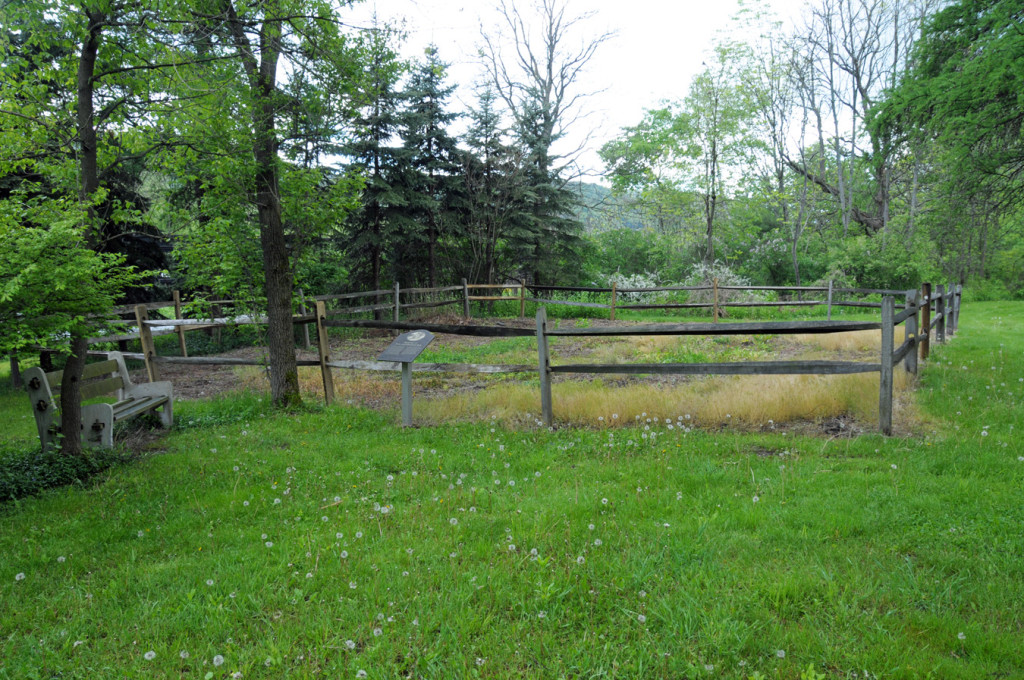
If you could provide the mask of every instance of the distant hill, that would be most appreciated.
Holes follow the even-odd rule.
[[[585,233],[589,233],[623,228],[640,229],[650,225],[639,210],[630,206],[628,197],[616,197],[610,189],[599,184],[581,181],[572,183],[570,187],[578,195],[580,205],[575,216],[583,223]]]

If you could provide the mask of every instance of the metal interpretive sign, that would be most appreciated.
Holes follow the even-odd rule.
[[[435,338],[431,332],[424,330],[415,330],[403,334],[396,338],[386,350],[377,357],[379,361],[401,362],[402,371],[402,426],[407,427],[412,426],[412,363],[430,343]]]
[[[389,361],[406,363],[413,362],[435,337],[431,332],[424,330],[415,330],[403,334],[396,338],[386,350],[378,356],[378,361]]]

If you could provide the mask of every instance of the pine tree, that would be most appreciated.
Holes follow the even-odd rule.
[[[497,95],[491,87],[486,87],[478,94],[478,106],[469,111],[471,123],[462,140],[469,151],[463,155],[463,169],[465,200],[464,221],[465,237],[462,241],[469,252],[463,259],[466,264],[466,277],[471,280],[495,283],[501,278],[518,275],[522,280],[527,272],[518,269],[520,264],[511,254],[526,249],[533,239],[532,222],[527,201],[527,180],[523,154],[519,149],[506,141],[507,132],[503,125]]]
[[[411,76],[405,97],[409,104],[405,113],[402,134],[405,149],[410,162],[408,187],[411,199],[407,205],[409,217],[420,223],[427,244],[426,255],[427,284],[431,287],[438,286],[437,244],[454,226],[453,209],[457,202],[461,183],[459,153],[455,139],[448,132],[448,126],[459,116],[446,110],[446,102],[456,87],[445,84],[448,65],[440,60],[437,47],[432,45],[425,50],[425,59],[416,66]]]
[[[356,276],[357,281],[371,286],[375,290],[380,290],[387,256],[399,247],[398,242],[407,245],[417,237],[415,222],[410,220],[406,209],[409,198],[406,186],[409,151],[394,142],[401,128],[404,99],[397,86],[405,68],[390,45],[395,37],[388,29],[382,28],[374,31],[370,39],[366,78],[367,86],[360,111],[355,120],[353,137],[341,149],[348,158],[351,169],[362,173],[365,183],[361,207],[348,221],[346,252],[357,268],[365,267],[368,271]]]

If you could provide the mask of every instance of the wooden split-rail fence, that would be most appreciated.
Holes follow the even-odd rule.
[[[493,365],[437,363],[413,363],[413,371],[491,373],[538,372],[540,379],[542,421],[549,427],[555,424],[550,378],[557,373],[677,374],[694,375],[824,374],[879,373],[879,430],[888,435],[892,433],[893,374],[900,363],[912,374],[917,374],[918,359],[928,359],[931,337],[941,344],[957,331],[963,286],[924,284],[921,290],[898,291],[903,305],[897,312],[895,290],[817,288],[747,287],[672,287],[653,289],[606,289],[612,296],[609,305],[526,297],[526,290],[605,292],[605,289],[478,284],[466,284],[442,288],[394,289],[300,298],[300,313],[292,320],[303,327],[308,348],[309,326],[316,328],[318,359],[296,361],[301,366],[320,366],[327,404],[334,400],[332,369],[400,371],[402,365],[392,362],[335,360],[329,355],[328,328],[371,328],[403,331],[423,329],[436,333],[491,337],[536,337],[538,352],[537,365]],[[882,342],[879,362],[820,361],[792,361],[704,363],[588,364],[552,364],[549,338],[568,336],[603,337],[649,335],[697,336],[833,333],[861,330],[881,330]],[[712,307],[712,323],[662,323],[627,326],[561,328],[550,326],[545,305],[537,308],[535,328],[410,322],[400,320],[401,310],[463,304],[463,317],[469,318],[471,301],[518,301],[521,316],[527,303],[604,306],[613,317],[616,309],[670,309],[682,307]],[[144,361],[150,382],[159,380],[159,365],[178,363],[201,365],[266,365],[264,361],[223,357],[188,357],[183,339],[186,331],[244,324],[266,324],[265,319],[251,316],[230,316],[195,319],[182,319],[180,296],[176,293],[170,303],[150,303],[133,307],[138,332],[94,338],[95,343],[139,338],[143,352],[124,356]],[[879,321],[832,321],[720,322],[719,310],[728,306],[783,306],[788,305],[862,306],[881,309]],[[828,291],[828,300],[755,302],[728,302],[719,300],[717,290]],[[616,294],[653,292],[663,290],[711,290],[712,302],[616,305]],[[169,333],[178,334],[182,357],[158,356],[153,337]],[[880,302],[845,301],[832,298],[839,291],[883,295]],[[344,314],[391,311],[392,320],[340,318]],[[327,302],[364,300],[373,297],[375,302],[329,310]],[[149,311],[173,306],[175,319],[149,319]],[[903,343],[895,347],[895,328],[904,325]],[[497,290],[503,294],[472,296],[470,290]],[[439,294],[461,292],[461,296],[450,299],[436,299]],[[416,302],[414,295],[435,295],[435,299]],[[391,303],[379,302],[386,295],[393,296]],[[215,309],[232,301],[216,301]]]

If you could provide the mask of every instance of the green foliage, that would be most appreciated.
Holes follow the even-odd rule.
[[[1024,12],[1019,3],[1005,0],[961,0],[939,10],[927,23],[915,50],[915,59],[911,69],[885,103],[876,110],[876,126],[898,129],[903,134],[924,136],[945,150],[947,162],[962,181],[972,184],[995,182],[1006,194],[1006,200],[1013,205],[1021,200],[1020,170],[1024,167],[1024,140],[1019,96],[1024,86],[1024,37],[1019,28],[1024,19]]]
[[[101,315],[110,310],[126,288],[140,283],[143,275],[124,265],[125,256],[112,253],[98,253],[89,247],[84,236],[88,220],[76,199],[46,199],[17,194],[10,200],[0,200],[0,354],[18,353],[34,345],[52,346],[56,337],[68,332],[87,333],[100,325],[101,321],[89,315]]]
[[[68,456],[53,448],[44,453],[38,450],[29,453],[22,448],[5,443],[0,448],[0,506],[9,502],[37,495],[48,489],[75,484],[83,484],[96,475],[114,466],[128,461],[131,456],[115,449],[90,449],[81,455]]]
[[[887,248],[880,239],[862,236],[850,238],[837,244],[830,252],[829,257],[834,278],[856,287],[884,289],[906,289],[919,287],[923,281],[941,280],[934,260],[925,243],[909,250],[890,241]]]

